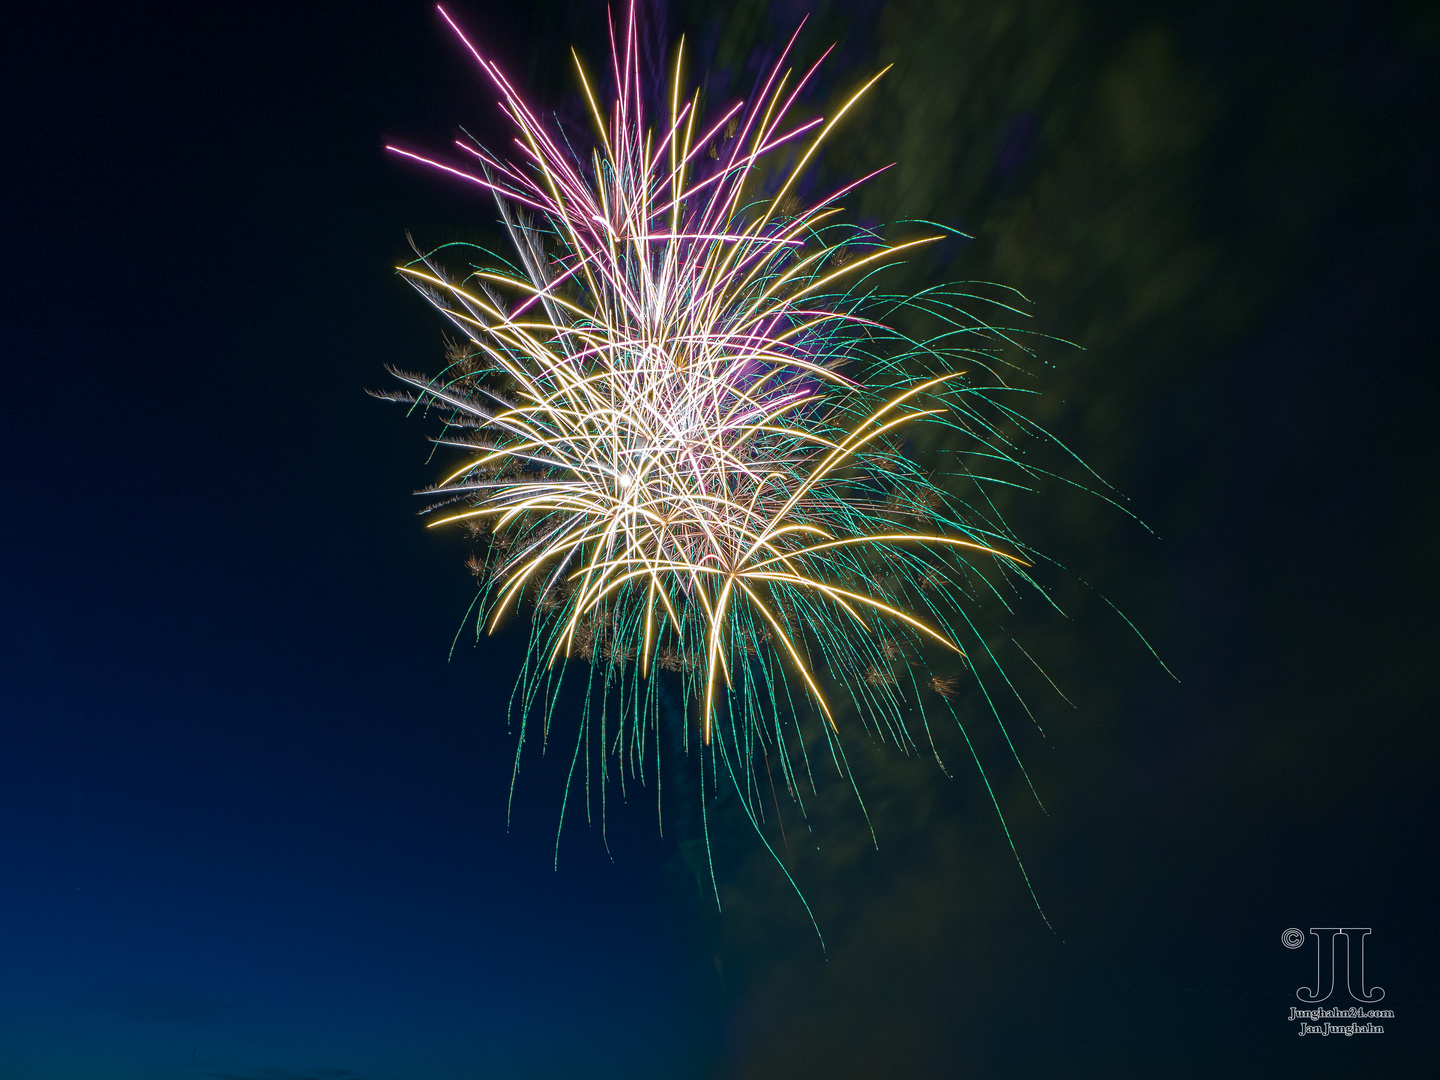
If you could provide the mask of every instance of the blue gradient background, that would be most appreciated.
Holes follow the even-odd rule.
[[[1422,55],[1392,43],[1412,8],[1324,8],[1315,70],[1337,63],[1374,92],[1361,105],[1404,150],[1383,194],[1352,188],[1319,217],[1311,258],[1252,333],[1154,406],[1127,488],[1141,506],[1185,505],[1161,555],[1171,591],[1159,642],[1186,677],[1179,690],[1152,670],[1125,688],[1119,739],[1068,743],[1083,795],[1071,800],[1042,889],[1072,926],[1064,945],[1039,929],[997,839],[981,855],[1014,910],[932,965],[780,957],[790,982],[724,974],[716,931],[675,878],[675,844],[657,837],[649,798],[612,810],[608,840],[573,816],[552,869],[562,761],[530,759],[505,830],[511,744],[501,718],[518,659],[513,636],[447,655],[468,599],[459,550],[420,532],[408,492],[423,482],[420,431],[362,395],[387,362],[433,368],[437,329],[431,316],[388,272],[408,229],[441,238],[475,209],[463,194],[382,156],[385,137],[440,146],[456,120],[489,116],[475,78],[422,3],[369,6],[47,7],[14,20],[4,43],[3,488],[0,581],[0,1080],[600,1078],[804,1075],[844,1030],[766,1005],[846,996],[844,978],[880,980],[867,1024],[931,1051],[891,1056],[893,1076],[1420,1075],[1434,1058],[1434,691],[1433,452],[1435,89]],[[1280,930],[1330,916],[1377,927],[1372,965],[1402,1018],[1383,1044],[1291,1045]],[[541,35],[529,10],[473,4],[461,11],[508,67],[525,72]],[[1222,79],[1230,25],[1219,15],[1181,39]],[[1344,711],[1306,736],[1306,701]],[[1275,46],[1309,39],[1276,16]]]

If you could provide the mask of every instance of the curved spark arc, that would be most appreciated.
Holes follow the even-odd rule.
[[[570,780],[584,753],[586,791],[598,767],[602,811],[611,752],[644,780],[646,737],[660,738],[660,678],[679,682],[685,746],[695,728],[703,773],[717,783],[723,767],[756,829],[767,813],[754,781],[755,757],[776,758],[788,792],[802,810],[812,744],[822,745],[847,780],[840,725],[851,710],[867,730],[917,751],[909,726],[921,685],[907,667],[938,649],[979,679],[962,639],[974,635],[966,594],[1032,586],[1032,556],[992,510],[984,476],[968,473],[973,506],[939,488],[903,451],[906,425],[942,423],[973,442],[972,456],[1038,475],[1017,459],[1006,434],[1018,414],[990,399],[1005,388],[990,354],[1014,338],[960,308],[940,289],[909,297],[880,294],[873,275],[937,235],[889,243],[873,232],[838,224],[839,201],[869,176],[803,206],[795,191],[829,134],[885,72],[866,80],[832,115],[794,124],[786,118],[825,56],[792,80],[793,36],[754,96],[701,123],[697,97],[682,98],[683,40],[674,63],[667,118],[655,129],[645,114],[632,9],[621,41],[610,35],[617,96],[607,117],[577,55],[574,62],[599,142],[586,159],[555,136],[442,9],[441,13],[500,93],[499,107],[517,127],[514,162],[461,142],[481,176],[393,146],[394,152],[473,182],[493,194],[519,263],[474,268],[458,283],[428,254],[399,270],[465,337],[440,378],[395,373],[411,390],[394,396],[444,418],[439,444],[471,455],[422,496],[466,507],[432,520],[490,532],[475,623],[493,632],[508,613],[532,603],[531,648],[515,690],[520,742],[537,710],[547,739],[568,660],[590,661],[590,686]],[[882,306],[913,309],[946,324],[938,338],[916,342],[867,312]],[[767,187],[776,150],[794,158],[777,186]],[[820,715],[817,735],[790,692],[793,685]],[[606,734],[610,699],[620,700],[619,725]]]

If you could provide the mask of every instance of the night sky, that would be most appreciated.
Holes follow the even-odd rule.
[[[717,101],[810,9],[802,55],[842,43],[811,107],[886,62],[898,67],[823,162],[835,177],[902,162],[852,203],[860,221],[929,218],[973,235],[910,270],[913,283],[975,277],[1023,288],[1050,343],[1037,349],[1035,415],[1095,466],[1149,531],[1113,505],[1057,487],[1009,507],[1012,524],[1069,568],[1051,582],[1066,612],[985,613],[987,632],[1038,653],[1075,707],[1026,683],[1045,733],[1010,717],[1045,814],[1011,767],[996,788],[1052,930],[1032,904],[978,777],[854,739],[855,767],[877,825],[878,852],[842,791],[794,866],[825,932],[824,950],[778,871],[737,826],[715,845],[724,914],[696,886],[693,812],[658,837],[651,791],[610,807],[606,836],[572,812],[553,863],[566,754],[527,757],[506,828],[512,742],[504,712],[524,644],[519,630],[450,650],[473,593],[463,540],[424,531],[411,491],[435,480],[421,424],[366,395],[389,365],[435,371],[444,327],[392,270],[408,246],[493,236],[491,204],[382,152],[386,140],[442,148],[461,125],[493,145],[505,137],[488,90],[426,2],[40,6],[8,18],[0,60],[4,215],[0,721],[0,1080],[916,1077],[1435,1076],[1437,504],[1434,472],[1440,19],[1427,3],[1105,4],[1068,0],[650,6],[666,37],[687,33]],[[459,18],[540,103],[572,110],[568,45],[599,58],[603,5],[455,3]],[[1381,1035],[1298,1038],[1289,1014],[1315,953],[1281,946],[1284,929],[1371,926],[1365,973],[1395,1014]],[[1175,680],[1100,596],[1142,630]]]

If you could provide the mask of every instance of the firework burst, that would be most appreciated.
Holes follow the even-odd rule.
[[[655,117],[645,106],[633,10],[610,44],[616,95],[606,110],[576,57],[595,131],[587,154],[534,113],[504,74],[444,15],[494,85],[518,136],[508,158],[460,140],[466,166],[390,148],[490,192],[515,251],[509,261],[493,254],[457,278],[431,253],[400,270],[460,332],[438,377],[394,372],[408,387],[392,395],[443,420],[436,442],[458,456],[452,471],[429,490],[433,527],[463,526],[489,546],[469,564],[478,581],[477,626],[491,632],[511,613],[529,611],[530,648],[511,703],[521,746],[536,723],[549,735],[561,682],[578,669],[589,685],[570,776],[594,788],[660,773],[662,739],[678,738],[699,757],[702,792],[732,788],[759,833],[775,770],[802,809],[818,763],[848,775],[841,735],[853,723],[910,751],[926,708],[948,710],[961,682],[945,670],[973,673],[966,646],[984,648],[967,615],[979,597],[1029,585],[1030,555],[992,508],[985,478],[968,471],[947,491],[905,453],[906,429],[920,423],[948,425],[992,468],[1018,466],[1005,431],[1027,430],[1024,420],[1001,403],[994,354],[1012,339],[961,307],[983,302],[961,287],[890,296],[877,283],[884,268],[934,235],[894,242],[839,220],[841,199],[864,179],[811,200],[802,181],[829,133],[880,76],[865,82],[827,118],[790,119],[820,62],[797,75],[786,50],[752,96],[702,120],[695,96],[682,96],[683,41],[672,70],[667,110]],[[890,327],[901,308],[938,322],[940,334],[922,342]]]

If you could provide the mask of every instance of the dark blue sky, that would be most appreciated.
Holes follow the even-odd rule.
[[[362,394],[388,361],[428,364],[435,328],[389,272],[405,232],[434,216],[425,178],[398,174],[379,151],[387,129],[446,130],[448,112],[418,120],[416,103],[472,87],[423,4],[360,19],[235,8],[143,16],[74,8],[27,27],[7,109],[9,215],[16,260],[6,272],[5,639],[0,845],[0,1071],[5,1077],[158,1077],[350,1068],[358,1077],[512,1075],[637,1075],[690,1054],[697,1026],[659,875],[653,827],[623,831],[613,867],[581,821],[568,836],[562,873],[551,871],[558,798],[543,768],[520,794],[513,831],[504,831],[510,748],[500,717],[517,658],[508,640],[446,659],[467,599],[457,554],[418,532],[409,493],[424,478],[421,433]]]
[[[916,870],[918,904],[857,884],[829,961],[804,933],[776,949],[698,906],[647,801],[612,808],[609,857],[596,830],[573,816],[552,870],[563,761],[527,761],[510,830],[504,820],[512,748],[503,709],[520,657],[514,636],[447,654],[469,598],[462,548],[421,532],[409,492],[427,481],[422,430],[364,395],[387,363],[433,369],[440,328],[390,270],[411,228],[426,242],[485,227],[488,209],[381,154],[387,137],[438,146],[457,123],[487,123],[478,81],[422,2],[383,6],[51,7],[6,32],[3,175],[7,254],[0,276],[5,523],[0,542],[0,1080],[205,1077],[437,1080],[479,1077],[810,1076],[881,1075],[903,1076],[1418,1075],[1432,1058],[1435,612],[1433,439],[1435,23],[1410,8],[1321,8],[1311,28],[1298,9],[1273,24],[1175,16],[1175,46],[1229,101],[1226,124],[1198,153],[1214,183],[1198,214],[1218,236],[1247,229],[1244,214],[1295,215],[1302,232],[1262,310],[1205,363],[1155,390],[1136,411],[1123,487],[1165,538],[1133,540],[1148,568],[1129,596],[1181,683],[1127,655],[1084,724],[1060,730],[1039,772],[1058,804],[1027,836],[1056,935],[1036,920],[986,810],[957,799],[935,818],[977,830],[961,899]],[[1373,924],[1373,970],[1398,1018],[1383,1040],[1299,1040],[1282,1017],[1303,970],[1276,943],[1283,928]],[[1260,154],[1246,104],[1272,109],[1283,91],[1250,81],[1269,47],[1283,50],[1315,131]],[[529,10],[468,5],[464,17],[517,72],[560,32]],[[1325,103],[1343,99],[1384,166],[1335,180],[1352,147],[1323,137]],[[1244,170],[1277,161],[1315,185],[1237,210],[1234,192],[1267,180]],[[915,853],[902,845],[859,871],[906,881]],[[910,937],[919,910],[944,929]],[[1167,16],[1124,9],[1135,26]]]

